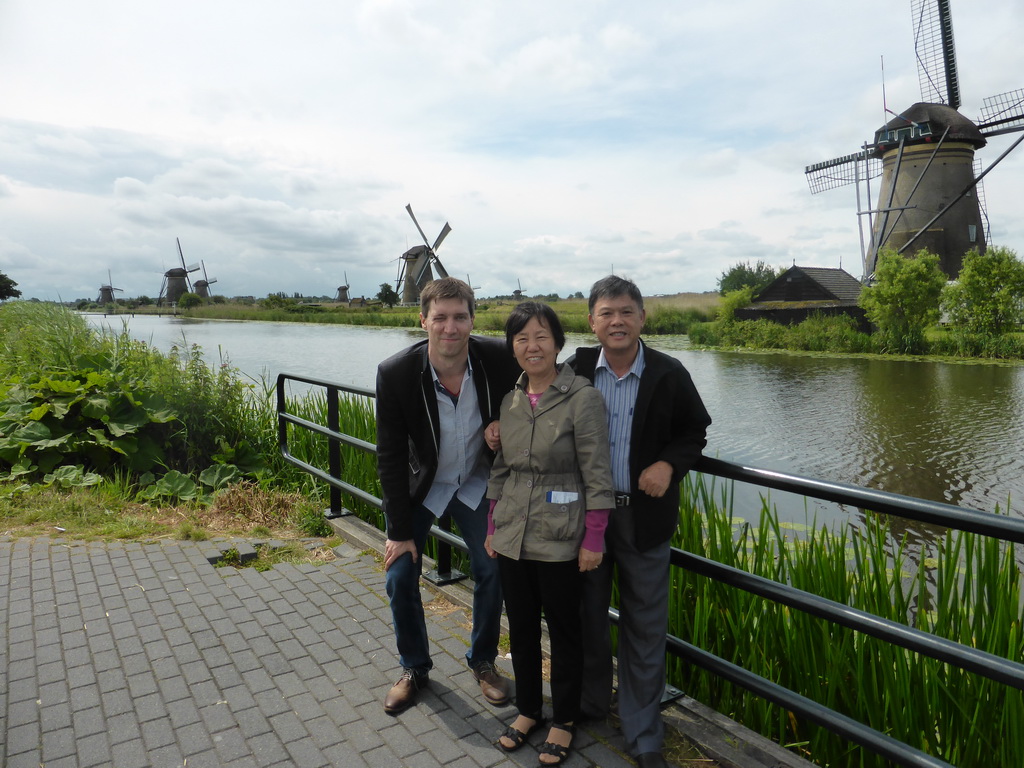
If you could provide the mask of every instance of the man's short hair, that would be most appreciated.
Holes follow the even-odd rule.
[[[631,280],[614,275],[610,275],[596,282],[591,289],[588,304],[588,311],[592,314],[597,301],[607,298],[615,298],[626,295],[636,303],[638,309],[642,311],[644,307],[643,298],[639,289]]]
[[[536,317],[551,333],[556,347],[560,352],[565,346],[565,335],[559,317],[549,305],[535,301],[527,301],[519,304],[512,310],[506,320],[505,329],[507,347],[512,352],[514,338],[528,323],[530,319]]]
[[[431,303],[436,300],[457,299],[465,301],[468,307],[470,316],[475,318],[475,298],[472,288],[465,282],[453,277],[446,277],[430,281],[420,293],[420,313],[424,318],[428,316]]]

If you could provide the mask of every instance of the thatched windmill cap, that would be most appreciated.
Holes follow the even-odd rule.
[[[893,142],[884,142],[887,132],[909,127],[913,124],[926,125],[930,128],[930,135],[908,139],[908,143],[920,143],[939,140],[948,126],[949,130],[946,141],[970,142],[976,149],[985,146],[987,142],[980,130],[973,122],[951,107],[941,104],[919,102],[888,122],[875,132],[875,142],[878,147],[876,156],[892,148]]]

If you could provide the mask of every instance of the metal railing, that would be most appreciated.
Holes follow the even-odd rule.
[[[907,649],[1024,691],[1024,665],[895,622],[673,547],[670,558],[673,565]],[[279,441],[284,459],[326,482],[331,488],[331,507],[326,513],[329,517],[347,514],[341,503],[342,491],[380,510],[381,500],[341,479],[341,444],[374,453],[377,446],[342,433],[338,421],[338,397],[341,392],[374,398],[373,390],[281,373],[277,384]],[[1024,543],[1024,520],[896,494],[702,457],[693,468],[699,473],[851,506],[912,520],[980,534],[1015,543]],[[906,768],[949,768],[949,764],[840,713],[669,634],[669,652]],[[288,379],[326,388],[328,400],[328,426],[316,424],[286,412],[285,384]],[[328,472],[293,457],[288,450],[287,424],[314,431],[330,439]],[[464,542],[447,529],[434,526],[430,532],[438,541],[438,584],[463,577],[449,567],[451,547],[467,551]],[[618,611],[609,609],[613,621],[618,621]]]

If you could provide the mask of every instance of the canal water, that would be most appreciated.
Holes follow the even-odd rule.
[[[690,372],[713,419],[705,454],[729,461],[879,489],[987,511],[1004,510],[1020,515],[1024,502],[1024,367],[868,358],[718,352],[691,350],[685,337],[652,337],[646,341],[680,360]],[[126,322],[130,334],[162,350],[199,345],[210,365],[229,363],[251,378],[274,380],[280,372],[373,388],[377,362],[424,336],[421,330],[306,324],[196,320],[170,317],[89,315],[90,324],[120,332]],[[797,523],[831,524],[854,511],[773,492],[771,499],[785,518]],[[744,497],[737,491],[737,514],[756,516],[756,495]],[[590,335],[569,335],[563,359],[577,346],[595,343]]]

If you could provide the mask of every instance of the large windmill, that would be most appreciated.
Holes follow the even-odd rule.
[[[122,291],[123,289],[114,287],[110,271],[108,269],[108,283],[100,286],[97,300],[97,304],[105,304],[114,303],[115,299],[114,294],[115,291]]]
[[[867,280],[873,275],[880,248],[892,248],[903,254],[926,248],[939,255],[941,268],[952,279],[958,275],[964,253],[973,248],[984,251],[987,243],[978,183],[1024,139],[1023,135],[981,174],[975,175],[975,151],[986,145],[988,137],[1024,130],[1024,89],[984,98],[981,118],[975,123],[958,112],[961,103],[949,0],[911,0],[915,50],[923,100],[899,114],[886,110],[895,117],[875,132],[873,143],[866,143],[861,151],[807,167],[805,172],[812,193],[850,184],[857,184],[858,214],[867,214],[871,236],[866,245],[861,227],[863,275]],[[871,180],[882,175],[875,208],[871,203]],[[861,184],[867,189],[867,207],[862,209]]]
[[[203,279],[198,280],[194,282],[195,293],[201,298],[210,298],[211,295],[209,286],[218,281],[217,278],[209,278],[205,266],[204,260],[200,260],[203,275]]]
[[[167,270],[164,274],[157,304],[167,303],[174,304],[180,299],[181,295],[187,292],[193,292],[189,274],[200,269],[200,264],[186,265],[180,243],[180,239],[176,238],[181,266]]]
[[[434,244],[430,245],[409,204],[406,208],[425,244],[415,246],[402,254],[396,288],[404,304],[418,304],[420,291],[426,284],[434,279],[432,269],[441,277],[448,277],[448,274],[437,256],[436,251],[451,230],[449,223],[445,223]]]

